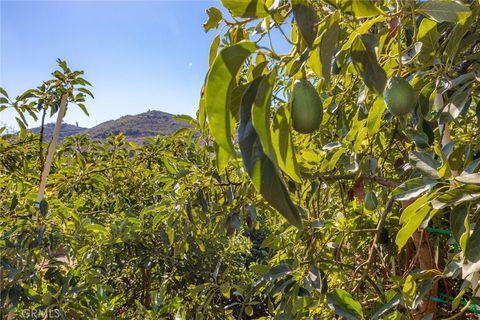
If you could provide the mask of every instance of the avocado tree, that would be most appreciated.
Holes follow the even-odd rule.
[[[198,114],[199,126],[213,137],[219,173],[242,160],[245,171],[259,195],[286,220],[285,227],[263,244],[278,251],[266,268],[263,279],[255,289],[259,303],[267,303],[269,312],[279,319],[299,319],[326,314],[325,303],[338,315],[349,319],[366,318],[370,319],[433,318],[479,312],[480,230],[480,142],[479,138],[480,108],[479,102],[480,6],[478,1],[435,0],[431,1],[301,0],[281,1],[265,0],[222,0],[223,11],[213,7],[207,10],[208,18],[204,25],[205,31],[220,29],[211,45],[208,72],[202,91]]]

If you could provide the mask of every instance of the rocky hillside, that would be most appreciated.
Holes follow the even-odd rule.
[[[81,127],[73,125],[66,123],[62,123],[59,136],[60,140],[64,139],[65,137],[82,133],[87,132],[88,128]],[[55,125],[55,123],[49,123],[45,125],[44,130],[44,140],[47,141],[51,140],[53,133]],[[36,127],[36,128],[29,129],[31,132],[36,133],[40,133],[40,127]]]
[[[128,140],[133,140],[138,141],[148,136],[167,135],[174,133],[179,129],[188,126],[188,124],[173,119],[174,115],[165,112],[153,110],[136,115],[127,115],[115,120],[106,121],[91,128],[85,128],[63,123],[60,133],[60,139],[73,135],[81,133],[85,133],[96,139],[105,139],[110,133],[117,134],[121,132],[126,136]],[[45,125],[44,135],[46,140],[51,139],[54,128],[54,123],[50,123]],[[40,128],[29,129],[31,132],[40,133]]]

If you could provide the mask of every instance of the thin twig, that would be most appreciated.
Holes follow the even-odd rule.
[[[359,177],[358,178],[359,179],[375,182],[383,186],[391,188],[395,188],[399,186],[400,182],[380,176],[373,176],[363,175]],[[357,174],[345,174],[343,175],[320,175],[317,177],[321,180],[326,181],[349,180],[352,180],[357,179]]]
[[[373,263],[374,259],[375,248],[382,233],[386,219],[386,218],[392,207],[394,202],[393,198],[390,198],[387,203],[385,208],[380,217],[378,222],[375,235],[369,252],[369,256],[365,264],[365,268],[359,281],[356,286],[353,290],[353,292],[356,292],[363,282],[364,282],[368,275],[368,273]]]

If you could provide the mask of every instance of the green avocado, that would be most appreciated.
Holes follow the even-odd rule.
[[[293,91],[292,110],[291,114],[293,127],[297,132],[306,134],[311,133],[319,129],[322,120],[323,114],[322,102],[317,92],[312,84],[307,80],[303,79],[295,81]]]
[[[368,193],[367,193],[364,199],[364,206],[367,210],[372,211],[376,209],[377,207],[377,198],[375,194],[376,193],[370,192]]]
[[[414,90],[407,80],[398,77],[394,77],[389,79],[384,90],[383,96],[388,109],[395,116],[399,116],[406,115],[414,109],[417,100],[416,95]]]

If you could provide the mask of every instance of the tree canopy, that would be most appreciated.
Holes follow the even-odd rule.
[[[145,146],[126,141],[122,133],[97,142],[85,135],[69,137],[57,148],[43,201],[34,206],[49,141],[26,131],[28,116],[42,119],[46,112],[57,113],[62,95],[87,113],[84,103],[90,83],[60,60],[52,79],[14,99],[0,89],[0,110],[15,108],[21,133],[0,135],[0,173],[1,313],[7,318],[34,318],[31,311],[58,312],[64,319],[350,319],[427,319],[466,318],[480,312],[480,108],[479,101],[480,5],[478,1],[433,0],[429,1],[299,0],[221,0],[223,8],[208,8],[204,31],[217,33],[209,51],[209,69],[203,86],[196,119],[184,115],[176,118],[190,124],[171,136],[147,138]]]

